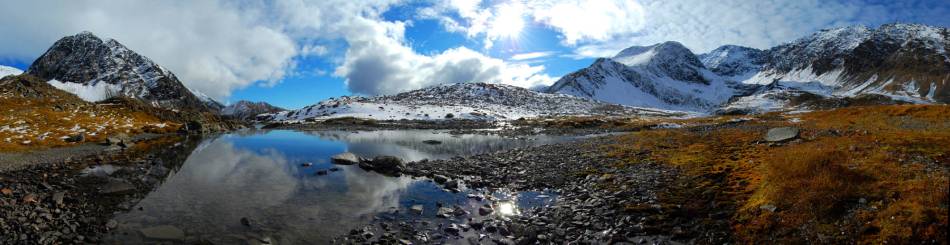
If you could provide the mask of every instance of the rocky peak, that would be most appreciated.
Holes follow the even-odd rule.
[[[764,51],[743,46],[731,45],[724,45],[705,54],[699,55],[699,58],[706,68],[715,73],[720,75],[730,77],[756,72],[764,65]]]
[[[75,35],[65,37],[57,41],[40,57],[29,67],[27,73],[48,80],[54,79],[59,81],[87,85],[95,85],[99,83],[106,83],[116,85],[121,89],[120,94],[124,96],[141,100],[157,106],[176,109],[191,108],[205,110],[205,106],[199,99],[186,88],[174,74],[145,57],[129,49],[117,41],[112,39],[103,40],[90,32],[86,31]]]
[[[679,42],[671,41],[648,46],[636,46],[625,49],[620,52],[611,59],[628,66],[635,67],[648,70],[652,73],[671,78],[675,80],[705,84],[709,84],[709,81],[702,75],[702,71],[705,67],[695,54]]]
[[[272,105],[266,102],[253,102],[245,100],[241,100],[237,102],[227,106],[221,109],[221,115],[229,116],[234,118],[243,119],[251,119],[258,115],[266,113],[275,113],[285,111],[285,109],[278,107]]]

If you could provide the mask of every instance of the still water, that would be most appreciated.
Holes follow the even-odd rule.
[[[205,140],[153,191],[127,211],[114,215],[116,229],[106,241],[129,243],[152,241],[142,233],[149,229],[175,236],[178,230],[184,232],[185,241],[208,241],[218,243],[242,243],[263,239],[285,244],[304,243],[324,243],[383,216],[398,213],[408,214],[411,206],[423,204],[424,210],[418,219],[436,219],[437,203],[470,207],[481,205],[467,197],[471,190],[455,193],[445,191],[425,178],[388,177],[353,166],[333,165],[329,160],[332,155],[349,151],[363,157],[391,155],[410,161],[425,159],[441,159],[520,147],[553,143],[570,139],[565,137],[535,136],[524,138],[510,138],[488,135],[453,135],[443,131],[421,130],[394,130],[390,131],[329,131],[309,132],[287,131],[259,131],[224,135]],[[548,204],[556,198],[552,193],[504,193],[513,200],[512,214],[519,209]],[[317,171],[333,169],[327,175],[317,175]],[[425,144],[425,140],[438,140],[441,144]]]

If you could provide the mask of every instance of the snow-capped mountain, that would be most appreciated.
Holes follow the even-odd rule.
[[[599,102],[593,100],[566,95],[543,93],[509,85],[482,83],[462,83],[443,85],[400,93],[394,95],[371,97],[348,97],[332,98],[300,109],[277,113],[272,118],[277,121],[295,121],[309,119],[322,119],[344,117],[351,117],[387,120],[414,119],[419,120],[452,119],[495,120],[509,120],[550,115],[666,115],[673,113],[666,111],[636,108]]]
[[[747,47],[732,45],[724,45],[708,53],[699,55],[698,57],[706,68],[715,73],[722,76],[731,78],[738,77],[745,75],[753,75],[763,68],[765,60],[765,53],[761,50]]]
[[[220,114],[222,115],[240,119],[254,119],[258,115],[268,113],[275,113],[287,110],[277,107],[265,102],[253,102],[242,100],[225,107],[220,110]]]
[[[735,89],[714,73],[705,68],[697,56],[679,42],[667,42],[643,47],[637,46],[625,49],[612,58],[602,58],[595,61],[593,65],[563,77],[544,92],[567,94],[613,103],[633,106],[674,110],[697,111],[707,111],[715,108],[734,95]]]
[[[116,94],[142,100],[156,106],[174,109],[188,108],[206,110],[205,103],[184,86],[174,74],[145,57],[138,54],[113,39],[102,40],[90,32],[83,32],[76,35],[65,37],[59,40],[30,66],[26,73],[48,80],[57,80],[64,84],[60,88],[69,88],[75,92],[102,94]],[[87,96],[76,94],[84,98],[94,98],[98,96]]]
[[[896,99],[924,103],[950,103],[950,85],[947,80],[950,73],[950,57],[947,52],[950,47],[950,31],[946,28],[909,24],[887,24],[875,29],[858,26],[824,30],[804,38],[768,50],[768,61],[764,70],[745,82],[752,84],[766,84],[774,81],[803,82],[819,82],[834,89],[829,92],[835,96],[853,96],[863,94],[884,94]]]
[[[22,73],[23,73],[23,71],[14,67],[12,67],[0,65],[0,78],[2,78],[9,75],[18,75]]]
[[[703,112],[738,110],[753,112],[787,109],[796,101],[807,99],[835,99],[865,95],[883,95],[891,99],[915,103],[950,103],[950,56],[946,53],[950,46],[950,32],[947,28],[910,24],[887,24],[875,29],[856,26],[824,30],[791,42],[766,50],[762,50],[732,45],[723,46],[708,53],[696,56],[677,43],[669,42],[643,47],[631,47],[610,58],[597,59],[591,66],[566,76],[544,91],[575,95],[610,102],[635,106]]]

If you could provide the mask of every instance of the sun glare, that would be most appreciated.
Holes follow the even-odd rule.
[[[518,37],[525,26],[524,15],[524,7],[519,4],[505,4],[507,5],[500,6],[493,22],[492,29],[499,37],[512,38]]]

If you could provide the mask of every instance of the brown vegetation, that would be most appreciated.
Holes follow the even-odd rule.
[[[57,89],[34,77],[27,75],[4,78],[0,83],[0,108],[3,112],[0,116],[0,151],[21,151],[70,145],[85,142],[98,142],[113,134],[134,134],[146,132],[155,133],[177,132],[180,124],[162,120],[146,112],[133,110],[121,104],[105,103],[91,103],[83,101],[73,95]],[[82,135],[82,140],[72,140],[68,137],[74,137]]]
[[[766,114],[749,121],[731,123],[727,120],[707,119],[681,123],[695,126],[678,129],[661,129],[636,132],[623,137],[619,143],[607,148],[615,156],[627,159],[623,165],[651,162],[673,165],[683,169],[694,185],[716,191],[717,202],[735,203],[732,217],[734,238],[743,243],[795,243],[808,242],[831,243],[878,243],[887,242],[910,243],[946,243],[948,224],[948,193],[950,189],[950,112],[950,106],[925,105],[855,107],[798,114]],[[802,128],[801,139],[781,144],[770,144],[761,139],[769,128],[790,125]],[[684,196],[668,192],[670,199]]]

